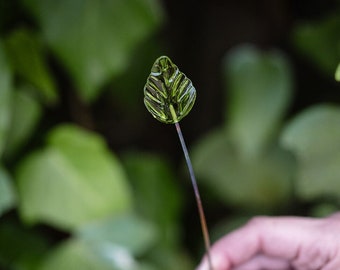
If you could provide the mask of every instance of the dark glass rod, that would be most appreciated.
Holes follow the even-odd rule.
[[[203,207],[198,187],[193,168],[189,155],[180,126],[179,122],[175,122],[175,124],[177,132],[183,151],[189,172],[195,196],[198,209],[201,226],[202,231],[204,239],[205,248],[206,250],[208,262],[210,270],[213,270],[212,262],[210,252],[210,248],[211,246],[209,234]]]

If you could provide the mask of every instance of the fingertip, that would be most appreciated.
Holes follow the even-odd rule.
[[[196,269],[197,270],[227,270],[229,269],[226,261],[226,258],[220,254],[214,254],[211,256],[212,266],[213,269],[210,268],[209,262],[207,256],[205,256],[201,263]]]

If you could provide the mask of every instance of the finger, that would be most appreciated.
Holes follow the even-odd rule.
[[[290,270],[292,269],[290,263],[286,260],[279,258],[270,257],[262,255],[257,255],[252,258],[246,262],[240,265],[235,268],[232,269],[235,270]]]
[[[229,261],[220,254],[214,253],[211,254],[211,258],[212,266],[213,270],[227,270],[231,269],[231,265]],[[197,270],[212,270],[208,261],[207,256],[205,256],[202,261],[200,265],[195,269]]]
[[[235,266],[241,265],[256,255],[260,253],[273,257],[281,258],[290,261],[295,260],[299,258],[302,245],[306,246],[315,245],[320,237],[319,220],[310,218],[288,217],[272,218],[263,217],[253,219],[245,226],[224,237],[213,246],[211,252],[212,260],[214,263],[215,270],[228,270]],[[204,259],[199,269],[200,270],[208,269],[206,259]]]

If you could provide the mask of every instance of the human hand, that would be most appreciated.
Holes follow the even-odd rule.
[[[340,270],[340,213],[339,213],[326,218],[280,217],[256,217],[249,221],[246,225],[222,238],[211,247],[211,254],[214,270],[322,270]],[[210,270],[205,257],[197,270]]]

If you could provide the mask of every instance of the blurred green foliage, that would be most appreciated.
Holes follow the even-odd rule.
[[[278,128],[282,123],[283,115],[287,108],[292,90],[292,81],[289,66],[284,56],[276,52],[263,53],[250,46],[243,46],[229,53],[225,60],[225,74],[228,79],[229,96],[226,115],[228,120],[225,126],[209,134],[198,143],[193,154],[193,162],[199,177],[224,202],[236,206],[241,206],[246,209],[259,209],[265,212],[284,204],[289,200],[292,189],[292,181],[294,169],[294,159],[288,152],[279,145],[276,137]]]
[[[338,64],[337,69],[335,75],[335,79],[338,81],[340,81],[340,64]]]
[[[337,149],[340,148],[339,142],[340,130],[340,107],[332,105],[324,104],[323,105],[315,106],[305,111],[292,120],[284,129],[281,138],[282,144],[288,149],[294,152],[299,165],[296,174],[297,179],[296,190],[298,196],[304,199],[309,200],[315,199],[321,196],[334,198],[335,202],[340,195],[338,187],[339,183],[338,179],[340,174],[340,166],[339,168],[340,157]]]
[[[93,220],[111,215],[116,215],[130,210],[131,204],[131,195],[127,186],[127,180],[119,162],[107,149],[105,144],[100,137],[81,130],[77,127],[70,125],[68,126],[59,126],[48,134],[48,146],[29,155],[21,162],[16,170],[16,177],[20,199],[19,209],[21,216],[27,223],[44,222],[66,230],[72,230]]]
[[[16,196],[13,185],[13,182],[8,173],[4,169],[0,167],[0,215],[2,215],[2,214],[10,209],[15,206],[16,202]]]
[[[31,0],[25,0],[24,2],[32,13],[40,26],[43,38],[72,76],[81,97],[88,102],[97,97],[103,86],[109,79],[118,75],[126,68],[134,48],[140,42],[160,23],[162,13],[155,1],[112,1],[108,0],[102,1],[89,1],[79,0],[75,1]]]
[[[285,57],[277,52],[270,52],[264,53],[248,45],[230,52],[224,62],[229,92],[227,103],[227,120],[224,126],[208,134],[196,144],[193,154],[193,161],[199,178],[221,202],[233,207],[233,211],[238,209],[246,216],[256,213],[271,214],[280,214],[289,213],[291,208],[299,209],[304,204],[312,204],[309,208],[309,214],[316,215],[324,215],[336,210],[339,206],[340,168],[340,161],[338,152],[340,107],[332,104],[326,104],[316,105],[298,114],[286,124],[282,121],[284,114],[289,103],[292,84],[292,79],[289,66]],[[236,211],[233,223],[243,219]]]
[[[56,102],[58,98],[56,87],[49,69],[44,51],[43,45],[36,34],[26,29],[17,29],[6,38],[5,42],[6,50],[11,66],[16,74],[21,77],[27,82],[35,86],[42,100],[46,103],[52,104]]]
[[[311,63],[313,63],[319,69],[328,75],[333,74],[339,61],[340,55],[340,31],[339,33],[340,25],[340,18],[337,10],[333,12],[333,13],[317,22],[306,22],[302,23],[295,28],[293,32],[293,41],[297,49],[304,55],[309,58]]]
[[[99,99],[106,100],[105,89],[114,91],[115,105],[128,114],[134,113],[138,123],[140,115],[135,106],[142,102],[142,87],[145,80],[155,56],[161,51],[154,35],[166,17],[159,0],[77,0],[73,1],[19,0],[12,4],[25,15],[25,19],[7,27],[9,14],[0,18],[0,268],[12,270],[73,270],[77,269],[102,270],[188,270],[194,267],[192,255],[183,243],[185,223],[197,209],[187,209],[192,194],[187,195],[177,179],[182,176],[171,160],[157,154],[135,149],[124,149],[116,154],[110,149],[105,137],[88,122],[58,114],[71,114],[75,108],[86,114]],[[275,49],[261,50],[252,45],[242,45],[230,50],[222,61],[222,79],[225,83],[226,95],[223,124],[200,139],[192,150],[194,166],[202,188],[206,187],[213,205],[228,212],[214,221],[216,226],[212,233],[214,239],[242,223],[252,214],[292,214],[297,209],[304,209],[307,214],[319,216],[325,215],[339,208],[340,188],[340,158],[338,153],[340,130],[340,107],[334,104],[319,104],[286,119],[292,100],[294,85],[293,70],[286,55]],[[298,24],[292,31],[292,44],[297,51],[332,79],[339,60],[339,16],[332,14],[318,22]],[[112,115],[112,132],[119,133],[122,128],[117,115]],[[197,239],[192,245],[202,244],[199,229],[193,229]],[[6,7],[6,3],[0,1],[0,7]],[[335,76],[339,80],[339,66]]]
[[[3,45],[0,40],[0,156],[2,156],[6,142],[10,124],[11,112],[12,108],[11,107],[11,101],[12,73],[8,61],[7,56],[4,50]]]
[[[169,201],[169,207],[152,203],[143,193],[150,183],[133,192],[128,177],[129,168],[123,168],[123,164],[109,149],[103,138],[98,134],[71,123],[60,124],[55,122],[41,134],[40,123],[45,113],[61,105],[60,82],[56,81],[57,73],[50,64],[51,56],[68,75],[80,98],[89,104],[97,99],[107,82],[123,73],[130,64],[135,49],[159,27],[163,17],[161,6],[156,0],[74,1],[29,1],[22,2],[22,7],[38,27],[19,25],[0,39],[0,152],[2,156],[0,171],[0,213],[2,217],[0,229],[0,268],[12,269],[174,269],[179,242],[173,240],[177,234],[179,208],[182,200]],[[146,256],[148,251],[164,243],[169,242],[164,249],[164,256],[173,262],[166,267],[160,266],[157,260]],[[163,177],[164,173],[173,174],[167,162],[155,157],[162,165],[152,173],[154,180]],[[52,228],[55,232],[67,234],[55,238],[39,229],[42,225]],[[179,190],[172,176],[164,180],[180,196]],[[40,141],[33,149],[29,142],[33,137]],[[137,207],[144,197],[147,206],[144,210]],[[128,164],[142,168],[136,159]],[[136,200],[133,193],[140,194]],[[148,172],[140,177],[149,177]],[[12,214],[5,215],[13,208]],[[140,176],[130,175],[135,178]]]

